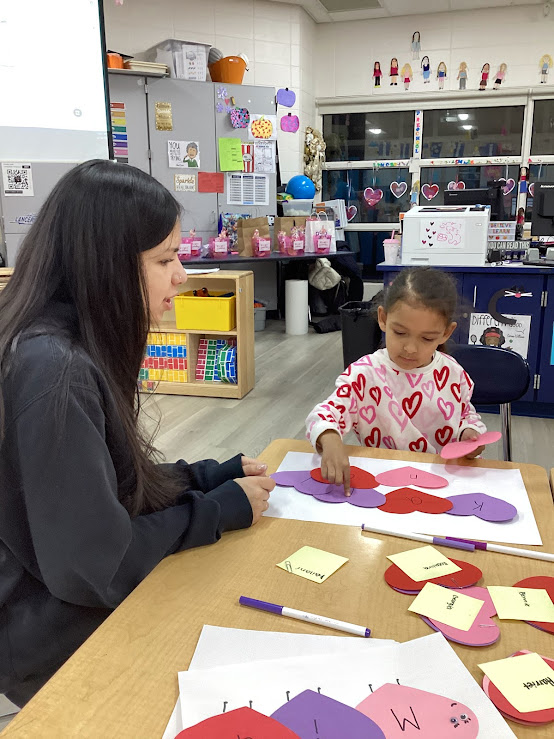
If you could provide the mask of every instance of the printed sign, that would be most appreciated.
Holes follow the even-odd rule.
[[[168,164],[170,168],[200,168],[200,153],[198,141],[176,141],[168,140]]]
[[[197,192],[197,185],[196,174],[174,174],[174,190],[181,192]]]
[[[156,130],[163,131],[173,131],[172,112],[172,105],[168,102],[155,102],[155,120]]]
[[[506,318],[516,320],[514,325],[501,324],[488,313],[472,313],[470,319],[468,344],[500,347],[520,354],[523,358],[527,358],[531,324],[531,315],[510,315],[506,314]]]
[[[32,168],[30,163],[2,163],[2,170],[3,190],[5,196],[25,196],[32,197],[34,194],[32,174]]]

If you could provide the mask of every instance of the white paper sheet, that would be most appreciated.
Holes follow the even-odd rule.
[[[451,495],[480,492],[504,499],[516,507],[519,513],[512,521],[501,523],[491,523],[472,516],[456,516],[445,514],[429,514],[418,512],[407,514],[390,514],[375,508],[371,509],[359,508],[347,503],[325,504],[309,495],[301,494],[294,489],[277,486],[271,495],[269,508],[265,515],[273,517],[338,524],[361,526],[362,523],[405,533],[415,532],[432,535],[447,536],[515,544],[538,545],[542,542],[526,489],[519,470],[509,470],[409,462],[411,466],[441,475],[449,481],[449,487],[424,491],[445,498]],[[321,466],[320,455],[298,452],[288,452],[278,471],[306,470]],[[408,462],[351,457],[351,463],[376,475],[387,470],[407,466]],[[379,485],[378,490],[386,494],[395,488]]]
[[[235,664],[250,663],[254,661],[278,659],[285,657],[309,656],[331,654],[346,654],[359,655],[363,651],[394,644],[394,640],[314,635],[282,632],[269,632],[227,628],[205,625],[202,630],[196,649],[189,667],[189,671],[219,667]],[[178,699],[162,739],[173,739],[183,728],[180,699]]]
[[[309,688],[354,707],[384,683],[394,683],[398,680],[400,684],[435,693],[462,703],[475,712],[479,721],[479,736],[507,739],[515,736],[501,716],[459,659],[442,634],[437,633],[413,641],[370,650],[360,659],[359,655],[330,655],[294,658],[257,662],[254,669],[248,664],[179,673],[180,700],[183,727],[187,728],[214,715],[227,711],[246,705],[268,716],[287,701],[287,693],[292,697]]]

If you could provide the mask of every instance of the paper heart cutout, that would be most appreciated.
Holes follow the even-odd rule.
[[[357,507],[374,508],[386,502],[385,495],[373,489],[352,487],[350,496],[345,496],[343,485],[336,485],[323,481],[319,470],[319,480],[311,476],[310,471],[286,471],[274,473],[270,476],[280,486],[293,487],[300,493],[313,496],[317,500],[327,503],[348,503]],[[365,485],[371,483],[376,486],[373,476],[358,468],[351,468],[357,471],[353,478],[361,482]]]
[[[421,591],[427,582],[429,582],[452,589],[464,589],[475,585],[482,578],[482,571],[477,567],[471,563],[450,558],[452,562],[461,568],[457,572],[423,581],[415,581],[404,572],[395,564],[390,565],[385,573],[385,580],[390,587],[399,592],[413,595]]]
[[[398,198],[402,197],[405,193],[407,189],[407,183],[404,181],[400,182],[392,182],[390,185],[390,190],[394,197]]]
[[[247,707],[243,707],[209,718],[179,733],[175,739],[236,739],[236,737],[264,737],[264,739],[300,739],[296,733],[276,720]]]
[[[377,204],[381,200],[383,196],[383,191],[380,189],[374,189],[369,187],[364,190],[364,200],[368,206],[373,206]]]
[[[483,690],[492,702],[503,715],[519,723],[527,725],[539,725],[550,722],[554,720],[554,708],[522,713],[513,707],[495,685],[491,681],[485,674],[482,685]],[[543,660],[554,670],[554,660],[550,658],[540,655]],[[522,650],[509,656],[514,657],[530,653],[529,650]]]
[[[504,185],[502,185],[502,188],[504,195],[508,195],[515,187],[515,180],[512,178],[508,178],[507,180],[504,178],[499,178],[499,182],[504,182]]]
[[[433,199],[438,194],[439,190],[439,186],[436,184],[427,184],[427,183],[422,186],[421,191],[424,197],[429,201]]]
[[[383,730],[387,739],[398,739],[417,736],[440,739],[453,735],[469,739],[477,737],[479,729],[478,720],[475,714],[466,706],[449,698],[403,685],[386,683],[361,702],[356,708],[360,713],[369,717]],[[463,727],[461,732],[455,732],[451,729]],[[310,738],[318,735],[309,734]]]
[[[517,508],[506,501],[489,495],[484,493],[473,493],[471,494],[465,494],[449,496],[446,498],[453,503],[453,507],[448,512],[449,515],[467,516],[473,515],[485,521],[492,522],[503,522],[512,520],[517,514]]]
[[[535,183],[529,183],[528,187],[528,191],[532,198],[533,196],[534,198],[534,191]]]
[[[306,470],[304,471],[282,471],[271,474],[270,477],[275,481],[277,485],[295,487],[297,483],[311,479],[310,472]]]
[[[462,181],[450,181],[447,186],[448,191],[460,190],[464,190],[465,188],[465,183]]]
[[[470,646],[487,646],[497,641],[500,636],[500,629],[497,622],[492,621],[492,617],[497,614],[491,597],[487,588],[477,587],[470,587],[463,589],[452,589],[458,590],[464,594],[482,601],[483,605],[478,613],[474,622],[469,630],[465,631],[453,627],[427,617],[421,617],[425,622],[437,631],[441,632],[445,637],[451,641]]]
[[[358,212],[357,206],[353,205],[349,205],[346,210],[347,218],[348,222],[352,221],[356,216]]]
[[[360,468],[351,465],[350,472],[350,480],[352,488],[367,489],[372,489],[378,486],[376,479],[372,474]],[[321,468],[316,468],[310,471],[311,477],[319,482],[323,482],[328,483],[328,481],[323,478],[321,472]]]
[[[419,469],[410,466],[407,466],[380,473],[375,478],[378,484],[392,487],[401,486],[416,485],[419,487],[435,489],[448,486],[448,481],[444,478],[438,475]]]
[[[441,451],[440,456],[445,459],[457,459],[465,456],[471,453],[483,445],[495,443],[502,438],[502,433],[494,431],[490,431],[479,435],[477,439],[470,441],[463,441],[451,442],[445,445]],[[452,389],[454,395],[454,383]]]
[[[417,511],[432,514],[438,514],[447,512],[452,506],[451,501],[414,489],[404,487],[386,494],[386,502],[382,505],[378,506],[380,510],[390,513],[401,514],[405,514]]]
[[[271,717],[290,729],[303,739],[315,739],[319,737],[328,739],[385,739],[385,735],[381,729],[372,719],[355,709],[326,696],[310,690],[306,690],[293,698],[275,711]],[[265,734],[259,734],[261,738],[267,739]]]
[[[546,589],[554,604],[554,577],[544,576],[533,576],[524,579],[514,584],[514,587],[524,587],[540,589]],[[527,623],[541,630],[554,634],[554,623],[544,622],[536,622],[528,621]]]

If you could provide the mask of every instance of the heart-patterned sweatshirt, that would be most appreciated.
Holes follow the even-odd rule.
[[[471,403],[473,382],[463,368],[450,356],[437,351],[429,365],[412,371],[403,370],[390,360],[386,348],[363,357],[351,365],[337,379],[335,392],[326,400],[315,407],[306,419],[307,436],[315,448],[317,440],[324,431],[331,429],[343,436],[352,429],[362,445],[418,452],[440,453],[443,446],[451,441],[458,441],[464,429],[473,429],[482,434],[487,429]]]

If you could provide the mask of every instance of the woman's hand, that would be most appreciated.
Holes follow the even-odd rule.
[[[250,503],[252,510],[252,525],[256,524],[260,519],[265,511],[269,508],[269,501],[270,493],[275,487],[275,481],[267,477],[253,476],[234,480],[244,491]]]
[[[243,471],[245,476],[265,476],[267,469],[267,464],[259,462],[258,460],[250,458],[243,456],[241,460]]]
[[[473,441],[479,438],[480,434],[473,429],[465,429],[462,433],[460,437],[460,441]],[[477,457],[483,453],[485,446],[479,446],[476,450],[464,456],[464,458],[469,459],[473,459]]]
[[[336,431],[329,430],[322,433],[317,440],[317,444],[321,449],[322,460],[321,465],[322,476],[332,484],[343,485],[346,496],[350,496],[350,464],[348,454],[340,436]]]

